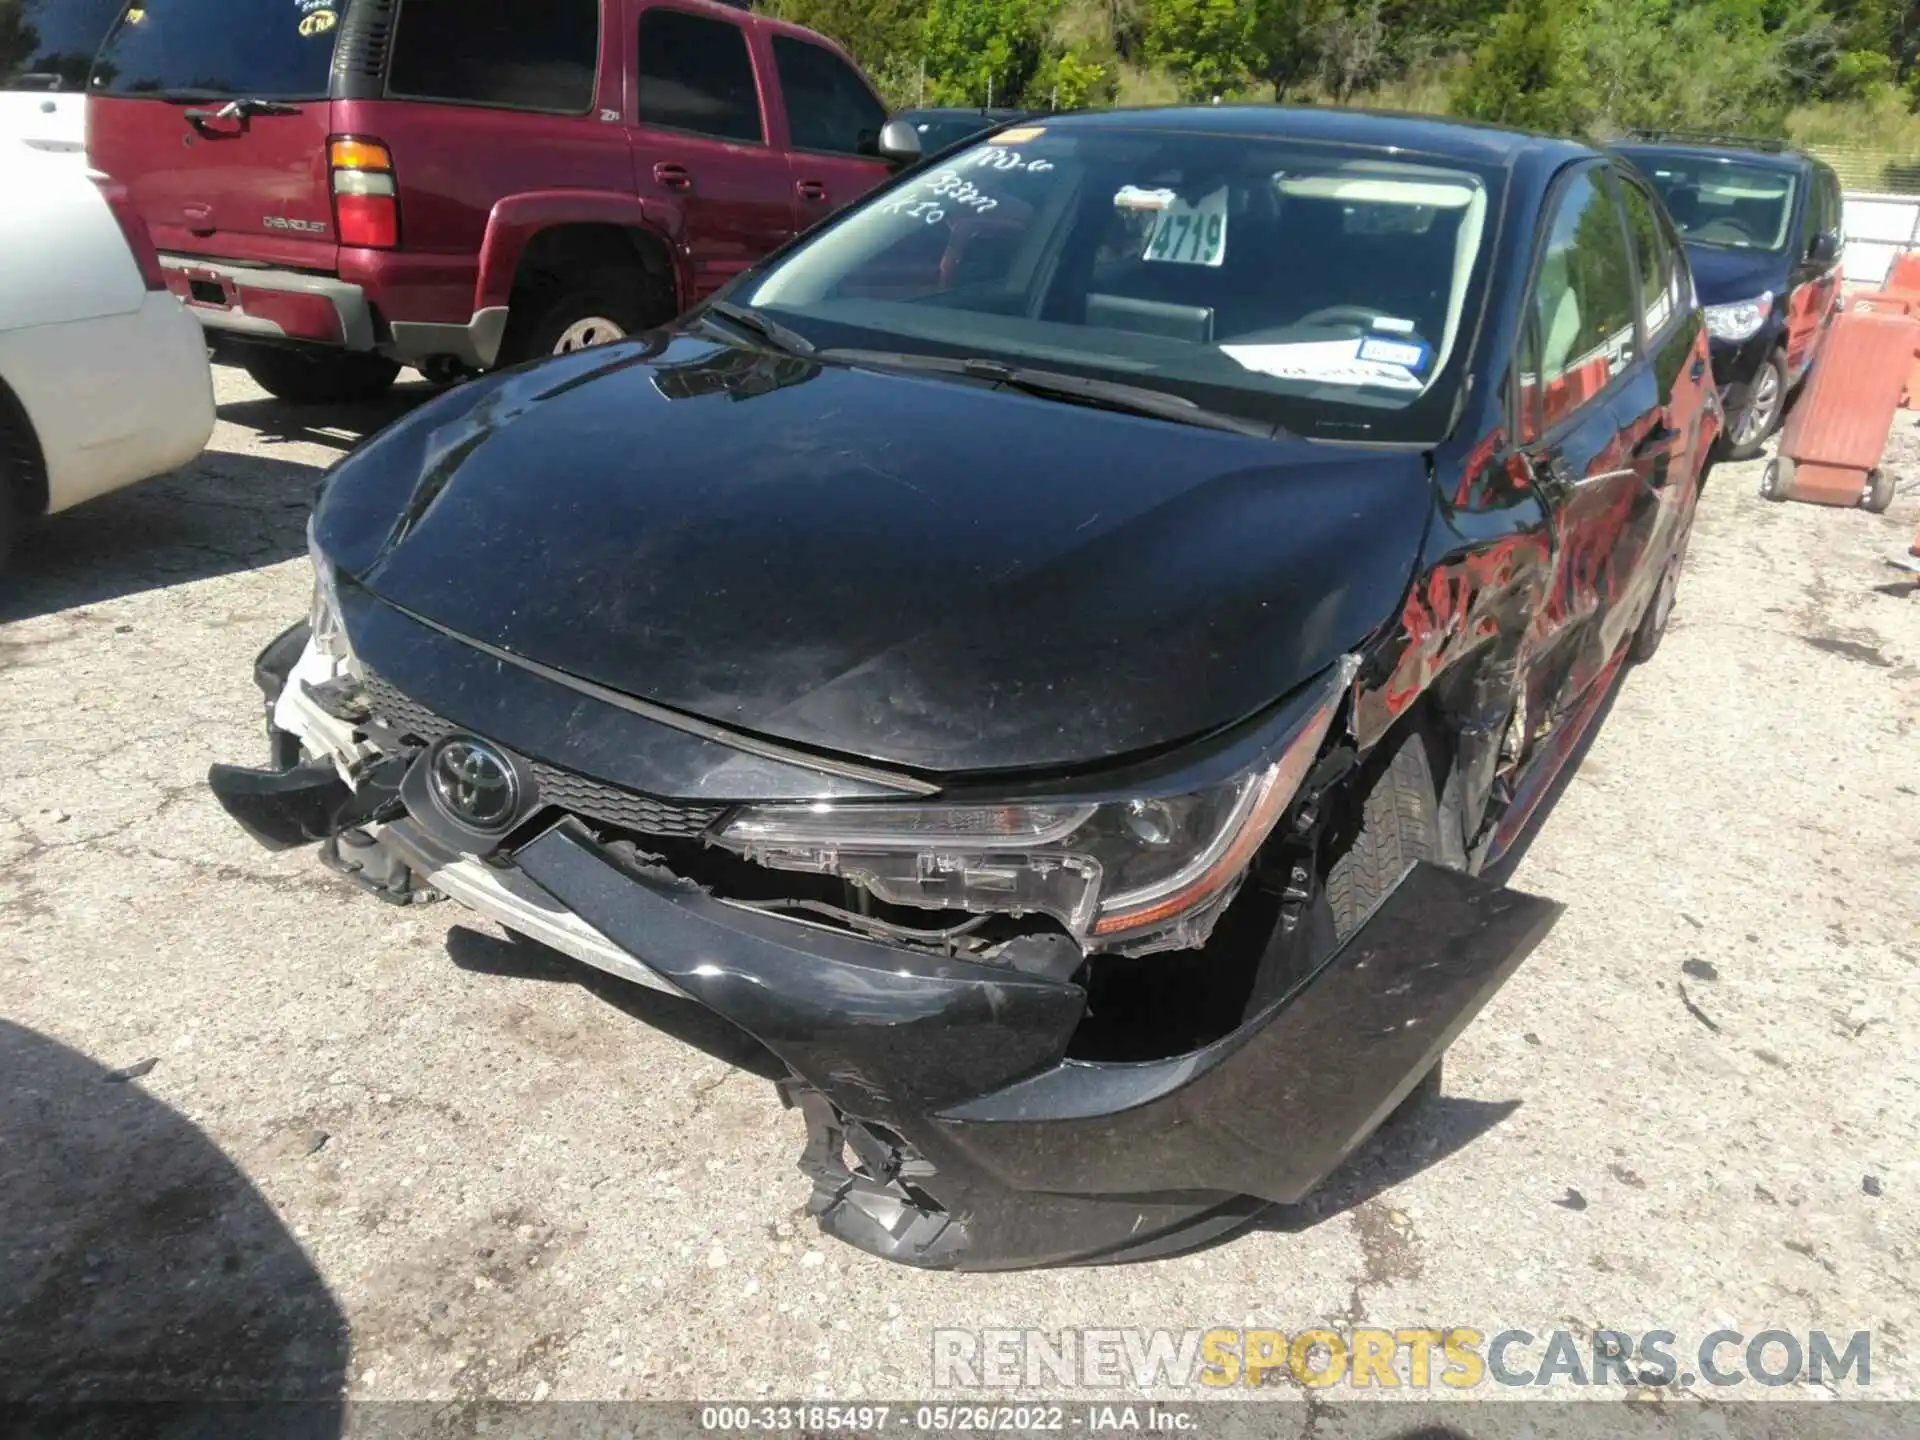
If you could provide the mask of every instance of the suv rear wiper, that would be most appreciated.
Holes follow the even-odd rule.
[[[1278,432],[1274,425],[1208,409],[1184,397],[1154,388],[1009,364],[985,358],[960,359],[927,355],[837,348],[822,352],[822,357],[852,363],[965,376],[986,381],[1027,394],[1264,439],[1273,438]]]
[[[240,120],[258,116],[288,116],[302,114],[302,107],[288,102],[250,97],[237,97],[228,100],[216,110],[190,109],[183,112],[183,117],[197,129],[204,129],[204,122],[212,120]],[[172,98],[203,98],[184,95]]]
[[[816,349],[815,345],[797,332],[757,311],[725,301],[709,301],[701,315],[715,314],[736,327],[750,332],[781,350],[794,355],[811,355]]]

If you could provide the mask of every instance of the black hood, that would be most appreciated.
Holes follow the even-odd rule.
[[[1309,678],[1397,614],[1434,501],[1424,456],[1258,439],[1048,401],[966,383],[826,365],[680,339],[658,355],[627,344],[474,381],[417,411],[340,465],[321,505],[316,537],[337,566],[380,599],[467,636],[661,705],[793,744],[937,773],[1078,765],[1162,747],[1253,714]]]
[[[1708,306],[1746,301],[1769,291],[1778,299],[1790,288],[1788,259],[1785,252],[1772,252],[1688,243],[1686,249],[1701,304]]]

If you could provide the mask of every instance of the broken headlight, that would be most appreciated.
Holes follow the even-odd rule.
[[[309,555],[314,573],[314,584],[310,613],[311,644],[316,652],[334,663],[336,673],[352,660],[352,652],[341,617],[336,568],[315,540],[315,521],[310,518],[307,531]]]
[[[1329,672],[1277,743],[1257,765],[1220,786],[1186,794],[1147,794],[1096,803],[1062,801],[998,804],[827,804],[754,807],[737,812],[714,834],[715,843],[771,868],[836,875],[893,904],[1013,915],[1042,914],[1058,920],[1087,951],[1110,949],[1136,954],[1203,945],[1257,851],[1287,809],[1318,753],[1355,667],[1348,659]]]

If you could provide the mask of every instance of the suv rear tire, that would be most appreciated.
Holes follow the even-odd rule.
[[[235,357],[255,382],[276,398],[295,404],[334,404],[373,400],[388,392],[399,372],[399,364],[382,356],[366,352],[313,350],[249,345],[235,347]]]
[[[608,267],[589,271],[564,286],[539,290],[515,299],[497,363],[506,366],[627,339],[666,322],[671,316],[671,303],[663,304],[656,290],[629,269]]]

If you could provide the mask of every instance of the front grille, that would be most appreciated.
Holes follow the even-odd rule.
[[[532,762],[541,802],[592,820],[643,835],[689,838],[699,836],[724,813],[725,807],[656,799],[538,761]],[[373,718],[400,736],[428,745],[463,728],[442,718],[409,698],[387,681],[369,672],[364,680]]]

